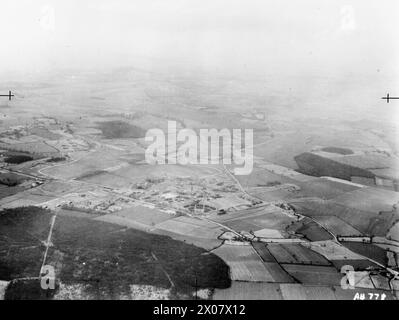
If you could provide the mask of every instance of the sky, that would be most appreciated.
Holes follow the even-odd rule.
[[[284,74],[320,74],[327,75],[342,72],[364,74],[376,72],[389,76],[397,75],[399,70],[397,33],[399,29],[399,5],[397,0],[363,1],[321,0],[163,0],[2,0],[0,24],[0,75],[15,72],[46,72],[62,68],[83,69],[110,68],[145,65],[155,68],[159,65],[174,65],[201,70],[258,73],[267,71]]]

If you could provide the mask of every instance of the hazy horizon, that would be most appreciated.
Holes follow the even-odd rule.
[[[3,15],[0,21],[0,36],[3,48],[0,53],[2,75],[31,73],[40,74],[64,69],[87,70],[103,70],[129,66],[147,69],[197,70],[203,72],[251,75],[275,74],[291,76],[319,75],[323,76],[377,74],[384,77],[394,77],[398,70],[398,46],[393,33],[399,26],[397,1],[366,2],[362,1],[324,1],[308,0],[299,2],[285,1],[244,1],[240,0],[192,1],[171,0],[133,1],[121,0],[109,2],[104,0],[74,1],[49,1],[7,0],[2,3]]]

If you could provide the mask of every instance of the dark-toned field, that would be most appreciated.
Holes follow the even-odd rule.
[[[99,299],[107,299],[130,295],[130,285],[148,285],[159,288],[170,289],[171,297],[190,298],[196,288],[226,288],[230,286],[228,267],[220,258],[197,247],[174,240],[169,237],[147,233],[85,218],[66,216],[57,216],[53,231],[50,249],[45,263],[55,267],[58,282],[68,286],[80,285],[84,286],[85,295]],[[38,277],[45,249],[44,244],[50,229],[50,220],[52,213],[36,207],[27,207],[1,211],[0,216],[0,279],[7,280],[29,277]],[[14,299],[25,298],[48,298],[31,282],[27,282],[27,289],[33,296],[27,297],[22,288],[24,281],[12,285],[9,289],[16,291],[6,293],[6,297]]]
[[[103,136],[107,139],[130,138],[141,138],[145,136],[145,130],[139,127],[130,124],[126,122],[115,120],[116,121],[111,121],[99,122],[98,125],[99,128],[102,132]]]
[[[13,154],[8,156],[3,160],[7,163],[10,164],[20,164],[26,162],[34,160],[32,159],[34,158],[28,155],[20,154]]]

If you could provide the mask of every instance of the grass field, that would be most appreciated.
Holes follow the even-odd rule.
[[[0,185],[0,199],[6,198],[6,197],[14,195],[24,190],[24,188],[19,186],[9,187],[4,185]]]
[[[361,271],[366,269],[370,267],[373,268],[380,269],[380,267],[372,262],[368,260],[363,259],[359,260],[355,260],[346,259],[342,260],[331,260],[331,263],[335,266],[337,270],[341,270],[342,266],[349,265],[353,267],[355,271]]]
[[[317,241],[319,242],[314,242],[303,244],[305,246],[325,257],[328,260],[363,260],[365,259],[348,249],[344,246],[340,245],[333,241]]]
[[[273,276],[268,271],[259,256],[255,252],[252,246],[228,245],[223,245],[212,252],[220,257],[229,265],[230,268],[231,280],[250,281],[274,282]]]
[[[254,212],[250,210],[248,211],[243,210],[242,214],[236,215],[225,215],[223,218],[223,223],[229,227],[237,231],[255,231],[267,228],[268,229],[272,229],[284,231],[295,219],[281,212],[281,210],[276,208],[273,211],[273,208],[269,208],[265,209],[257,210]]]
[[[141,138],[145,136],[146,131],[138,126],[132,125],[126,122],[117,120],[110,121],[98,122],[98,127],[102,132],[103,136],[107,139],[130,138]]]
[[[267,247],[276,260],[280,263],[306,264],[321,265],[331,265],[324,257],[313,251],[299,244],[268,244]]]
[[[223,232],[219,226],[210,222],[190,217],[181,216],[175,218],[166,220],[157,224],[155,227],[157,229],[163,230],[192,237],[211,239],[217,239]]]
[[[335,300],[336,298],[334,294],[334,288],[327,286],[313,286],[298,284],[281,284],[280,287],[282,294],[285,300]]]
[[[113,214],[119,216],[150,226],[154,226],[165,221],[169,220],[174,218],[174,216],[160,211],[156,209],[153,209],[141,206],[136,206],[132,207],[129,207]]]
[[[268,249],[267,245],[263,243],[259,242],[253,242],[252,245],[253,247],[264,262],[276,262],[276,260],[273,255],[272,255]]]
[[[239,281],[232,281],[232,286],[227,289],[216,289],[212,299],[219,300],[281,300],[282,298],[280,288],[278,284],[266,283],[243,282]]]
[[[355,197],[350,207],[343,203],[342,204],[338,198],[330,201],[306,201],[299,203],[294,203],[293,205],[298,212],[306,216],[314,217],[315,216],[336,216],[356,229],[360,232],[366,235],[385,236],[394,223],[399,218],[397,210],[393,210],[392,205],[394,200],[391,197],[391,209],[388,211],[379,211],[383,208],[388,208],[388,205],[380,206],[378,211],[378,207],[373,201],[371,196],[371,200],[367,198],[367,194],[363,195],[366,197],[364,201]]]
[[[371,244],[356,242],[342,242],[342,244],[350,250],[356,253],[358,253],[366,257],[368,257],[384,265],[387,265],[388,259],[386,253],[386,251],[382,248],[378,246]]]
[[[334,235],[345,236],[362,236],[362,233],[361,233],[350,225],[336,216],[313,216],[314,221],[315,220],[328,230],[332,232]]]
[[[294,283],[295,281],[278,263],[272,262],[265,262],[264,264],[267,270],[271,275],[273,278],[274,282],[279,283]]]
[[[393,191],[368,187],[366,188],[362,188],[345,194],[334,199],[334,201],[344,206],[367,212],[373,212],[377,213],[380,211],[392,211],[393,205],[399,202],[399,193]],[[397,216],[399,219],[399,215],[397,212]]]
[[[306,238],[311,241],[319,241],[328,240],[332,239],[332,236],[327,231],[322,228],[316,223],[310,219],[306,218],[296,222],[289,226],[288,225],[287,231],[293,231],[304,236]]]
[[[53,176],[59,179],[68,179],[77,178],[85,175],[90,172],[97,172],[105,169],[110,167],[114,167],[123,163],[123,161],[118,160],[118,157],[124,154],[120,151],[107,148],[102,148],[91,153],[86,152],[75,161],[70,163],[63,164],[58,166],[55,166],[42,170],[43,173],[48,175]]]
[[[300,283],[308,285],[339,285],[343,275],[339,273],[334,267],[324,266],[303,265],[287,264],[282,264],[282,266],[292,277],[300,282]]]

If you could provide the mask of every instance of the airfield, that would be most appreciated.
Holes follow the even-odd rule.
[[[287,96],[283,103],[278,100],[280,93],[275,87],[263,88],[259,79],[243,85],[241,81],[227,81],[221,78],[170,76],[166,73],[154,74],[138,69],[122,69],[114,72],[55,75],[33,85],[28,82],[15,84],[23,94],[10,101],[1,101],[0,117],[0,297],[7,299],[288,299],[353,299],[356,293],[377,293],[391,299],[399,299],[399,194],[394,186],[397,180],[394,174],[398,162],[397,125],[392,117],[375,111],[372,104],[362,106],[373,115],[367,119],[353,107],[339,114],[334,113],[335,105],[320,109],[298,97]],[[176,121],[180,127],[196,130],[203,128],[254,129],[254,169],[250,175],[234,176],[233,166],[220,164],[198,165],[148,165],[145,160],[145,132],[152,128],[166,129],[168,120]],[[351,158],[341,154],[329,171],[334,173],[336,163],[352,164],[350,173],[371,170],[379,177],[388,176],[392,184],[376,183],[346,176],[327,175],[328,159],[337,159],[336,150],[350,150]],[[41,291],[38,283],[42,264],[54,266],[58,287],[50,293]],[[341,268],[348,265],[354,267],[355,289],[343,289]],[[311,154],[323,158],[323,173],[305,169]],[[293,113],[293,104],[303,103],[301,113]],[[322,81],[318,84],[323,93],[328,84]]]

